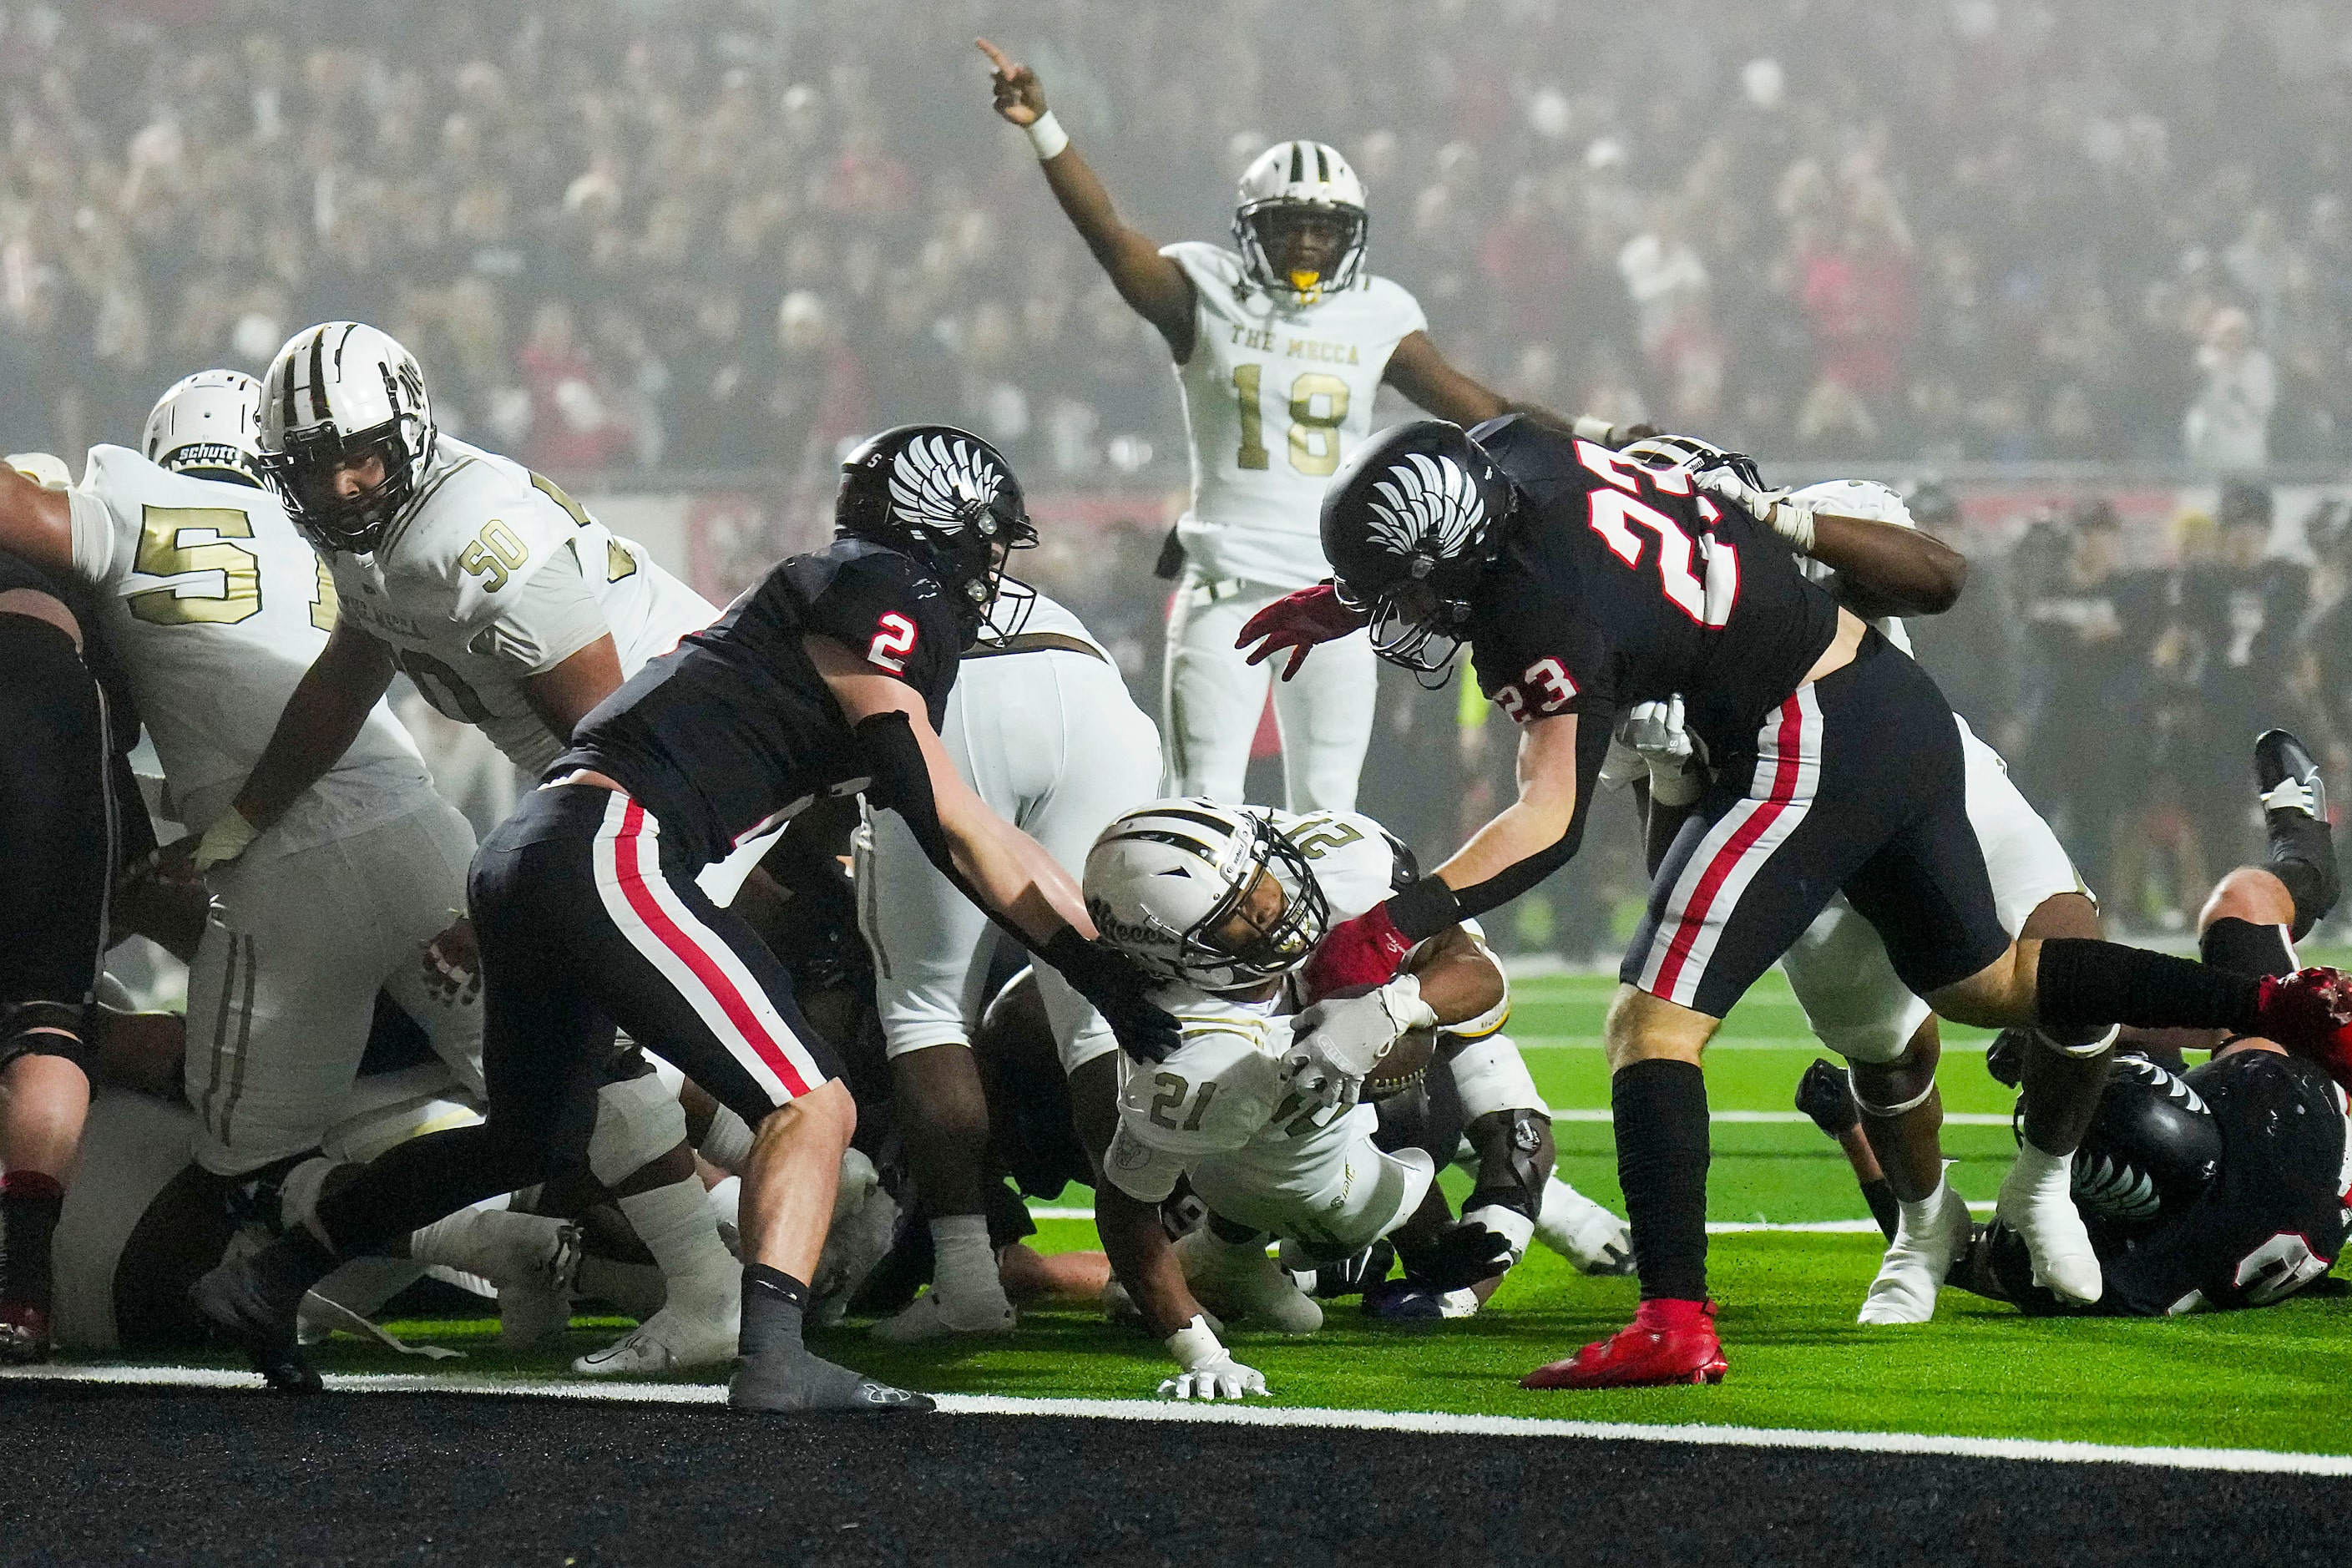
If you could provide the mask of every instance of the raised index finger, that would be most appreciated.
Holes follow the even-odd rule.
[[[976,38],[975,42],[978,48],[987,56],[995,70],[1000,76],[1009,79],[1018,71],[1018,65],[990,41],[984,38]]]

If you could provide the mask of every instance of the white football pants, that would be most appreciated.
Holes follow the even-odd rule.
[[[1362,632],[1317,647],[1292,681],[1273,679],[1286,655],[1252,667],[1234,642],[1246,620],[1284,595],[1278,590],[1228,579],[1212,584],[1189,566],[1175,594],[1167,629],[1161,709],[1168,757],[1168,795],[1205,796],[1223,803],[1242,802],[1250,752],[1271,682],[1284,761],[1286,810],[1354,810],[1360,773],[1373,724],[1377,694],[1377,659]]]
[[[234,1175],[317,1145],[344,1108],[371,1031],[377,992],[384,989],[420,1025],[461,1087],[481,1094],[482,1015],[479,998],[456,1005],[429,993],[422,967],[423,950],[466,906],[466,870],[474,848],[473,831],[456,809],[437,801],[423,809],[350,836],[257,863],[232,862],[210,872],[211,908],[189,983],[184,1088],[198,1117],[194,1152],[207,1171]]]
[[[1133,703],[1116,668],[1097,658],[1066,650],[1042,650],[965,659],[950,697],[940,738],[961,775],[999,816],[1023,829],[1076,877],[1099,832],[1122,813],[1154,797],[1161,776],[1159,738],[1148,717]],[[981,995],[996,935],[986,916],[932,866],[897,812],[873,812],[870,847],[861,845],[856,871],[861,927],[875,958],[878,1006],[889,1057],[944,1044],[965,1044],[988,998]],[[1107,1023],[1048,966],[1039,963],[1036,975],[1066,1072],[1118,1047]]]

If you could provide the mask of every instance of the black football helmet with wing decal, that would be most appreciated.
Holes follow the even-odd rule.
[[[1499,547],[1517,505],[1517,491],[1510,480],[1462,426],[1427,418],[1394,426],[1365,444],[1335,477],[1324,498],[1320,521],[1321,539],[1342,599],[1368,615],[1372,647],[1381,658],[1423,674],[1445,669],[1466,634],[1471,593],[1479,573]]]
[[[1004,457],[988,440],[953,426],[918,424],[898,426],[868,437],[845,458],[835,509],[835,533],[879,542],[913,557],[941,584],[954,605],[967,647],[986,633],[1000,639],[1014,636],[1027,614],[1034,591],[1003,576],[1007,552],[1035,544],[1038,535],[1027,515],[1022,488]]]

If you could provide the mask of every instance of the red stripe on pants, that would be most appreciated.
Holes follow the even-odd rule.
[[[714,961],[673,921],[646,886],[643,868],[645,810],[633,799],[626,806],[615,852],[621,887],[632,909],[670,952],[683,961],[709,991],[727,1016],[793,1097],[805,1096],[810,1090],[805,1079],[766,1029],[740,991]]]
[[[1803,719],[1799,698],[1793,695],[1782,705],[1777,745],[1779,752],[1771,792],[1765,803],[1744,822],[1715,856],[1697,884],[1657,973],[1655,994],[1671,999],[1681,972],[1702,930],[1715,897],[1735,868],[1792,801],[1802,761],[1799,754]]]

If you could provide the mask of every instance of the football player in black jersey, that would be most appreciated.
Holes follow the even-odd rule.
[[[124,810],[118,786],[129,778],[121,762],[141,729],[128,689],[99,633],[94,606],[83,586],[19,556],[0,552],[0,1363],[45,1360],[50,1347],[50,1247],[87,1114],[89,1092],[86,1019],[109,934],[109,895],[125,829],[147,830],[134,792]],[[152,835],[133,851],[133,858],[153,848]]]
[[[541,1180],[587,1132],[586,1069],[616,1025],[670,1060],[757,1131],[744,1177],[740,1227],[745,1265],[740,1352],[730,1403],[762,1411],[929,1409],[930,1402],[818,1359],[802,1345],[802,1321],[856,1111],[832,1047],[797,1015],[789,973],[738,915],[716,906],[696,879],[737,846],[825,798],[856,795],[899,812],[935,864],[1097,1006],[1130,1051],[1164,1056],[1178,1034],[1126,961],[1097,943],[1075,881],[1029,838],[993,815],[960,779],[935,733],[960,658],[994,610],[1006,552],[1034,540],[1014,475],[988,442],[950,427],[914,425],[875,436],[845,459],[832,546],[782,562],[713,625],[646,667],[583,720],[542,785],[485,843],[470,873],[469,896],[485,971],[487,1123],[404,1144],[318,1205],[320,1236],[299,1230],[198,1284],[198,1302],[281,1388],[316,1388],[292,1336],[301,1290],[337,1263],[476,1199]]]
[[[1433,420],[1397,425],[1367,445],[1335,477],[1323,504],[1322,538],[1338,579],[1276,603],[1244,631],[1262,655],[1303,649],[1361,626],[1390,661],[1434,674],[1468,641],[1481,688],[1521,726],[1518,797],[1429,878],[1330,933],[1314,961],[1321,992],[1384,982],[1412,942],[1530,889],[1574,854],[1617,710],[1680,693],[1716,778],[1661,868],[1606,1024],[1617,1148],[1644,1301],[1628,1329],[1529,1375],[1529,1387],[1591,1387],[1719,1380],[1725,1365],[1705,1284],[1707,1111],[1700,1054],[1729,1007],[1841,889],[1880,932],[1897,973],[1943,1016],[1978,1025],[2217,1026],[2315,1043],[2352,1030],[2352,984],[2329,970],[2259,980],[2085,938],[2014,944],[2002,929],[1966,807],[1960,741],[1948,704],[1920,668],[1792,567],[1790,541],[1870,523],[1822,514],[1757,490],[1737,465],[1650,470],[1595,443],[1509,416],[1467,431]]]

